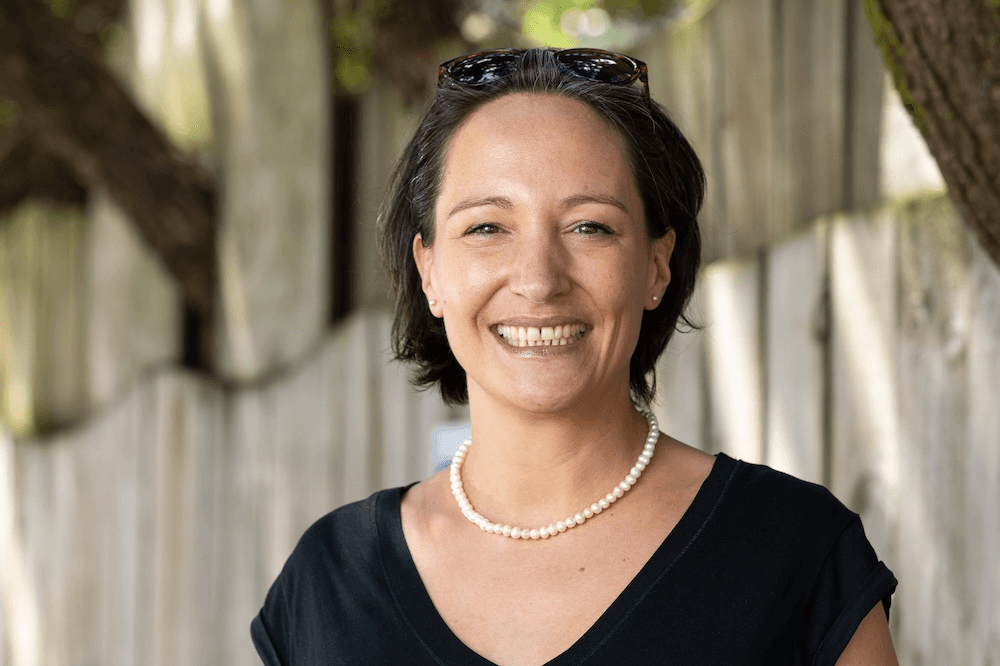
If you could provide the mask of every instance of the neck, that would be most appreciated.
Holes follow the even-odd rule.
[[[647,421],[632,407],[627,395],[616,401],[598,400],[556,412],[534,413],[492,400],[470,385],[470,406],[473,442],[462,468],[462,478],[465,490],[477,511],[495,522],[524,525],[546,524],[576,513],[610,491],[631,469],[643,445],[648,429]]]

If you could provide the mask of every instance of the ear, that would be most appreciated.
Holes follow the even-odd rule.
[[[671,228],[664,236],[652,242],[652,252],[645,304],[645,308],[649,310],[655,309],[661,303],[671,279],[671,275],[669,263],[673,252],[676,240],[676,232]]]
[[[437,295],[433,282],[433,246],[425,246],[419,233],[415,237],[413,243],[413,254],[416,266],[421,278],[421,285],[432,314],[439,318],[443,316],[443,302]]]

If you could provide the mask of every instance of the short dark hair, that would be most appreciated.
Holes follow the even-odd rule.
[[[463,121],[484,104],[511,93],[554,93],[586,104],[623,138],[635,183],[643,205],[649,238],[658,239],[673,229],[677,237],[670,261],[671,281],[658,308],[644,311],[637,345],[630,362],[630,385],[632,402],[647,407],[655,394],[655,365],[679,323],[697,329],[683,312],[693,292],[700,261],[701,241],[696,217],[704,200],[706,182],[701,163],[690,145],[659,104],[645,100],[638,87],[589,81],[560,67],[551,48],[526,50],[514,72],[503,78],[478,87],[453,85],[440,88],[395,169],[379,217],[379,248],[395,299],[395,316],[391,338],[395,359],[416,365],[411,381],[417,386],[429,389],[437,384],[446,403],[459,405],[468,401],[467,376],[450,349],[443,322],[429,312],[413,254],[413,240],[419,232],[426,247],[434,243],[435,205],[440,190],[443,161],[450,138]]]

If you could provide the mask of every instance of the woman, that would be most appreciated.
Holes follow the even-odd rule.
[[[895,580],[871,550],[857,517],[823,489],[762,467],[702,453],[660,433],[647,408],[654,390],[653,370],[693,290],[700,248],[696,216],[704,194],[704,173],[688,143],[648,95],[645,64],[625,56],[587,49],[545,50],[476,53],[441,65],[438,95],[401,160],[382,219],[382,248],[397,297],[394,347],[398,358],[416,364],[416,384],[439,387],[446,401],[469,403],[473,439],[457,453],[450,469],[409,488],[384,491],[327,515],[306,532],[251,626],[258,651],[267,664],[391,663],[422,664],[565,664],[896,663],[886,621]]]

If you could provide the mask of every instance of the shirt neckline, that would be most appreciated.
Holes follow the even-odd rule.
[[[723,453],[719,453],[708,476],[703,482],[695,497],[676,525],[633,579],[591,627],[569,648],[548,662],[544,666],[564,666],[581,663],[594,654],[613,636],[652,589],[673,567],[697,538],[711,519],[722,500],[739,463]],[[401,522],[400,503],[405,486],[379,493],[373,517],[383,568],[389,590],[403,619],[435,662],[443,666],[451,664],[467,664],[471,666],[497,666],[462,643],[437,611],[421,579],[406,543]]]

